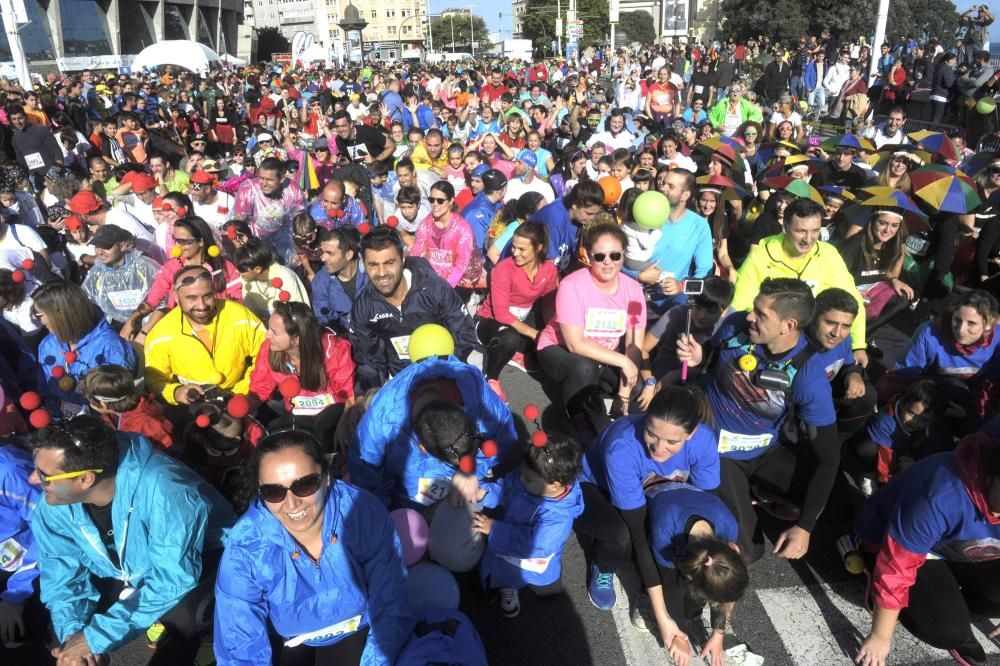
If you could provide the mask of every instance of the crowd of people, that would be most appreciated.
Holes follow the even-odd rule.
[[[885,665],[897,623],[962,664],[986,663],[970,618],[1000,613],[1000,361],[997,331],[1000,258],[1000,153],[979,148],[995,137],[1000,84],[988,56],[989,9],[967,11],[963,39],[879,45],[878,79],[868,80],[869,45],[823,34],[790,43],[667,45],[595,53],[593,59],[427,65],[374,62],[334,69],[254,67],[199,76],[167,66],[155,72],[50,77],[31,91],[0,80],[0,435],[0,654],[5,662],[94,666],[143,634],[153,649],[151,663],[191,663],[209,634],[217,664],[487,663],[482,643],[450,593],[457,577],[484,592],[507,618],[522,613],[522,593],[559,594],[562,550],[574,531],[586,555],[588,597],[599,610],[616,606],[616,571],[635,566],[643,589],[630,613],[636,631],[656,631],[673,662],[684,666],[696,653],[721,666],[728,623],[761,557],[809,558],[812,533],[832,502],[849,506],[843,556],[868,570],[872,629],[854,656],[864,666]],[[553,398],[544,416],[534,403],[515,417],[503,375],[532,374]],[[901,354],[884,349],[875,334],[886,326],[911,337]],[[920,132],[907,122],[926,89],[934,123]]]

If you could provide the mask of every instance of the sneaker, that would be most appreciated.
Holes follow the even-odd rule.
[[[507,364],[523,372],[527,372],[525,365],[524,354],[520,352],[516,352],[511,359]]]
[[[949,653],[956,662],[962,666],[983,666],[986,662],[986,657],[985,650],[972,634],[970,633],[964,643],[956,648],[949,650]]]
[[[600,570],[596,564],[592,564],[590,572],[590,582],[588,588],[589,597],[593,605],[601,610],[609,611],[612,610],[616,602],[616,595],[614,587],[614,582],[615,576],[614,572],[604,572]]]
[[[874,475],[870,474],[862,474],[857,479],[857,486],[865,497],[871,497],[877,488],[878,485]]]
[[[501,387],[499,380],[495,379],[489,379],[487,383],[489,386],[505,404],[508,404],[508,399]]]
[[[519,595],[517,589],[504,588],[500,588],[500,607],[504,616],[508,618],[514,618],[519,614],[520,609]]]
[[[647,618],[653,619],[650,597],[645,592],[638,594],[635,604],[630,609],[630,619],[633,626],[642,633],[650,633],[650,626],[655,626],[655,621],[651,624],[647,622]]]

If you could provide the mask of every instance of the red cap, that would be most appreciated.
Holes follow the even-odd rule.
[[[71,211],[76,214],[90,214],[100,209],[104,206],[104,202],[93,192],[82,190],[73,196],[70,200],[68,206]]]
[[[73,231],[80,229],[83,225],[83,222],[79,218],[74,215],[72,215],[64,219],[63,223],[66,229]]]
[[[191,174],[190,181],[199,184],[213,184],[217,182],[216,176],[206,171],[199,170]]]
[[[132,178],[132,191],[137,193],[155,189],[159,184],[153,176],[143,173],[137,173],[137,175]]]

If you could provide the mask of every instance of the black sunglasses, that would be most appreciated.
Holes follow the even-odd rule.
[[[445,197],[428,197],[428,201],[432,203],[442,204],[447,202],[450,200]]]
[[[610,253],[592,253],[591,256],[596,263],[604,263],[606,259],[610,258],[612,262],[618,262],[622,260],[623,256],[622,252],[615,251]]]
[[[997,175],[1000,174],[1000,166],[991,166],[989,169],[989,173],[993,175]]]
[[[175,281],[174,286],[175,289],[192,285],[197,281],[200,280],[212,281],[212,276],[210,272],[205,270],[192,274]]]
[[[264,502],[275,504],[282,502],[286,497],[289,490],[297,497],[301,498],[305,498],[315,494],[320,488],[323,478],[321,473],[314,473],[294,480],[290,486],[286,487],[279,484],[263,484],[259,485],[259,495]]]

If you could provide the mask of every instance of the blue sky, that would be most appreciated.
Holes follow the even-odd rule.
[[[444,9],[455,7],[469,8],[475,14],[483,17],[492,33],[498,30],[511,31],[512,21],[510,16],[511,8],[508,0],[501,0],[497,2],[491,2],[487,0],[468,0],[461,2],[454,0],[430,0],[430,13],[438,13]],[[974,5],[984,4],[991,5],[992,1],[980,0],[973,2],[966,0],[961,0],[956,3],[959,13]],[[501,20],[497,13],[501,11],[504,15]],[[503,34],[506,39],[509,35]]]

